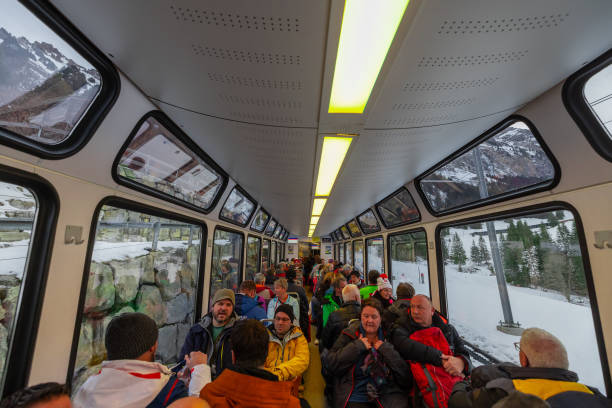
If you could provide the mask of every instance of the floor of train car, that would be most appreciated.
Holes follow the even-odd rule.
[[[321,374],[321,364],[319,350],[318,346],[314,344],[316,330],[316,326],[311,326],[311,340],[309,344],[310,358],[310,363],[308,368],[303,377],[304,379],[304,391],[303,398],[307,400],[311,408],[326,408],[324,393],[325,383]],[[307,295],[310,302],[312,294],[310,287],[306,287]]]

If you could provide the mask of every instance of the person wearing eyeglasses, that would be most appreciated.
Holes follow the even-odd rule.
[[[554,408],[573,407],[611,407],[612,403],[601,394],[597,389],[578,383],[578,375],[570,370],[567,352],[560,340],[550,333],[540,328],[527,328],[522,334],[520,341],[514,344],[519,354],[520,366],[510,363],[504,363],[481,366],[473,370],[471,381],[463,381],[456,384],[449,400],[449,408],[491,407],[498,401],[517,392],[532,395],[540,398]]]
[[[308,367],[310,355],[307,341],[300,328],[294,325],[295,316],[292,306],[288,304],[282,304],[276,308],[273,319],[273,323],[269,328],[269,341],[268,354],[265,365],[265,369],[276,375],[280,381],[293,381],[292,395],[298,396],[299,388],[301,381],[301,377]]]

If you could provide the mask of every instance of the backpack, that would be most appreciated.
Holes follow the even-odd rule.
[[[462,380],[462,377],[452,375],[446,372],[443,367],[411,361],[409,362],[418,394],[425,406],[432,408],[447,408],[450,395],[453,388],[456,383]],[[410,335],[411,339],[440,350],[443,354],[452,355],[449,345],[441,330],[437,327],[430,327],[430,328],[419,330]],[[418,397],[413,394],[413,399]],[[418,406],[415,402],[414,406]]]

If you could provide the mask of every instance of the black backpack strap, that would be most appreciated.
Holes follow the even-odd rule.
[[[434,381],[425,364],[421,364],[422,367],[429,384],[429,388],[426,390],[431,392],[432,394],[434,405],[435,408],[439,408],[437,396],[437,387]]]

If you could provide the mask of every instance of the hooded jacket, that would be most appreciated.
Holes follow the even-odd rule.
[[[300,328],[293,326],[281,339],[277,334],[273,326],[269,330],[269,341],[268,354],[265,365],[266,370],[270,371],[278,377],[279,381],[287,381],[296,379],[304,373],[308,367],[310,356],[308,344]]]
[[[342,298],[334,295],[334,291],[333,287],[328,290],[321,303],[322,311],[322,327],[324,328],[327,324],[329,317],[331,313],[339,309],[342,305]]]
[[[208,363],[211,368],[212,378],[214,379],[221,374],[224,369],[233,366],[232,361],[230,335],[237,318],[234,312],[223,330],[217,338],[216,342],[213,342],[212,329],[212,313],[208,313],[202,317],[200,321],[191,327],[181,350],[181,356],[188,354],[192,351],[200,351],[204,353],[208,356]]]
[[[365,286],[360,289],[360,295],[362,300],[365,300],[370,297],[373,293],[377,291],[378,287],[377,284],[370,284],[366,286]]]
[[[411,299],[409,298],[395,300],[392,305],[387,308],[383,313],[382,320],[383,330],[389,332],[396,320],[410,312],[410,305]]]
[[[266,319],[267,316],[265,310],[261,306],[257,300],[246,295],[240,293],[235,295],[236,304],[235,309],[236,314],[245,318],[257,319],[258,320]]]

